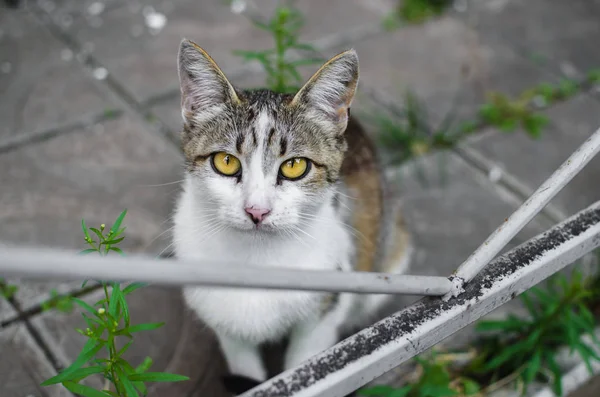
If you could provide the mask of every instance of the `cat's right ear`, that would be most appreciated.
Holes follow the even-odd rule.
[[[235,90],[216,63],[201,47],[189,40],[183,39],[180,45],[178,57],[179,81],[180,79],[182,115],[185,122],[191,121],[198,122],[209,119],[221,112],[227,103],[239,103],[239,99]]]

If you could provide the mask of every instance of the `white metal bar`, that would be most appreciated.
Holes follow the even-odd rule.
[[[397,313],[363,330],[290,370],[283,373],[244,393],[239,397],[342,397],[439,342],[568,265],[600,245],[600,201],[546,232],[496,259],[467,285],[463,294],[445,301],[441,298],[424,298],[416,304]]]
[[[342,292],[435,295],[444,295],[452,289],[452,282],[445,277],[419,276],[358,272],[322,271],[310,271],[270,267],[242,266],[216,262],[212,263],[202,263],[192,260],[156,259],[145,256],[131,256],[123,257],[116,255],[110,257],[80,256],[72,252],[46,249],[28,248],[2,248],[0,252],[0,275],[41,279],[80,280],[89,279],[150,282],[165,285],[203,285],[207,286]]]
[[[600,128],[580,146],[549,178],[499,227],[490,235],[480,247],[475,250],[467,260],[460,265],[455,274],[462,281],[467,282],[477,275],[510,241],[523,227],[527,225],[566,184],[600,151]]]

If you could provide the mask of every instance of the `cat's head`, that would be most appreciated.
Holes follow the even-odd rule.
[[[358,58],[353,50],[341,53],[324,64],[295,95],[275,93],[267,90],[245,91],[235,89],[217,65],[205,51],[189,40],[182,40],[178,60],[182,98],[181,102],[184,125],[182,136],[182,147],[186,157],[188,177],[193,193],[209,213],[204,215],[224,225],[243,230],[283,231],[309,224],[325,203],[331,202],[347,145],[344,135],[349,117],[349,111],[358,81]]]

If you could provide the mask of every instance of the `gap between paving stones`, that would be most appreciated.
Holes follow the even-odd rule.
[[[141,121],[151,131],[165,139],[176,146],[178,145],[168,128],[157,118],[153,118],[155,122],[149,122],[148,118],[154,115],[144,109],[141,105],[126,88],[116,81],[108,70],[108,74],[104,80],[100,81],[95,80],[97,85],[108,93],[116,103],[128,113]],[[75,53],[81,53],[82,48],[69,34],[64,32],[56,23],[50,14],[44,10],[37,4],[32,4],[26,9],[34,18],[38,19],[51,34]],[[93,55],[87,54],[84,59],[79,61],[84,69],[105,67]]]
[[[70,133],[86,127],[92,125],[121,117],[123,115],[123,111],[119,109],[110,109],[109,111],[105,110],[94,114],[84,116],[76,120],[65,124],[52,126],[39,131],[21,133],[12,137],[4,139],[0,139],[0,154],[20,148],[24,146],[43,142],[65,133]]]
[[[21,308],[19,302],[12,297],[9,302],[13,308],[17,313],[17,315],[1,322],[0,325],[0,329],[7,327],[17,322],[27,320],[33,316],[37,315],[43,312],[42,303],[34,305],[31,307],[25,310]],[[64,294],[60,294],[60,296],[68,296],[78,298],[83,297],[101,288],[101,284],[99,284],[72,291]]]

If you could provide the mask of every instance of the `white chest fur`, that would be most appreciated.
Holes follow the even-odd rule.
[[[217,233],[204,231],[206,226],[196,221],[199,217],[194,215],[198,210],[198,205],[191,193],[183,193],[175,215],[174,242],[176,255],[181,258],[199,259],[199,266],[216,262],[235,265],[250,265],[318,270],[334,270],[340,267],[346,269],[351,247],[349,234],[343,225],[336,218],[332,208],[327,204],[313,223],[302,233],[296,232],[293,236],[257,235],[250,232],[241,232],[225,229]],[[254,342],[261,342],[279,338],[294,324],[319,312],[321,293],[305,292],[195,287],[185,288],[184,296],[187,303],[205,323],[216,331],[238,338]]]

